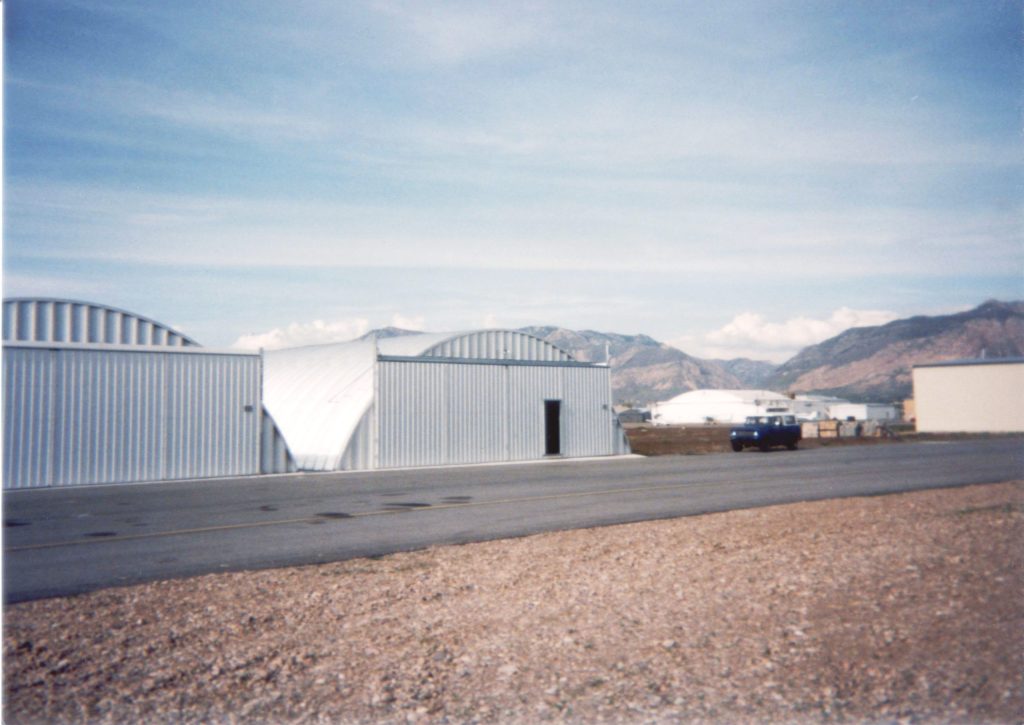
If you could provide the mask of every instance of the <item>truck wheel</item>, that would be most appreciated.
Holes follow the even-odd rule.
[[[732,450],[735,452],[741,452],[743,448],[743,444],[737,441],[732,441],[731,444]]]
[[[787,443],[787,448],[790,450],[796,450],[798,445],[797,442]]]
[[[766,452],[770,450],[771,447],[768,441],[762,441],[759,443],[759,447],[762,452]]]

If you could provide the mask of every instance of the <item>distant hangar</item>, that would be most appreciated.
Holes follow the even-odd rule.
[[[4,489],[247,475],[299,470],[329,471],[532,460],[547,457],[607,456],[628,452],[628,442],[612,411],[609,366],[579,361],[556,346],[525,333],[500,330],[402,336],[257,353],[206,349],[166,325],[123,310],[83,301],[27,298],[4,300],[3,349]]]

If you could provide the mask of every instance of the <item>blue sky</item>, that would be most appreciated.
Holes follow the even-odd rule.
[[[1024,299],[1021,4],[1017,2],[400,2],[396,1],[182,2],[7,0],[4,4],[4,295],[83,298],[123,307],[177,326],[209,346],[280,345],[343,339],[387,323],[434,330],[542,324],[651,335],[702,357],[750,356],[778,361],[849,326],[970,308],[989,298]]]

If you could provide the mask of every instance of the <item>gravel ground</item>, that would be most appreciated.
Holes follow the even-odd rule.
[[[6,722],[539,722],[653,722],[680,721],[747,722],[1021,722],[1024,706],[1024,481],[881,497],[806,503],[655,522],[550,534],[309,567],[204,576],[8,606],[4,611],[4,713]]]

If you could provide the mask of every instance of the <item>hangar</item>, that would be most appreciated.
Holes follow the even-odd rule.
[[[1024,358],[954,360],[914,366],[912,372],[916,425],[918,432],[1024,432]]]
[[[776,413],[793,413],[793,402],[788,396],[774,391],[764,390],[699,389],[684,393],[664,402],[656,403],[651,408],[652,422],[656,425],[672,425],[702,423],[741,423],[748,416]]]
[[[258,353],[205,348],[169,326],[131,312],[91,302],[44,298],[17,298],[3,302],[3,485],[5,489],[204,478],[280,472],[350,470],[614,455],[628,452],[628,443],[612,409],[609,365],[578,361],[552,344],[521,332],[493,330],[440,334],[420,334]]]
[[[438,334],[416,334],[265,352],[265,404],[279,426],[300,470],[350,470],[531,460],[553,457],[606,456],[628,452],[628,443],[612,409],[609,365],[577,361],[570,354],[543,340],[511,329]]]
[[[17,298],[3,301],[3,488],[9,489],[215,477],[289,471],[296,467],[262,403],[262,362],[259,354],[207,349],[166,325],[134,313],[94,303],[60,299]]]

